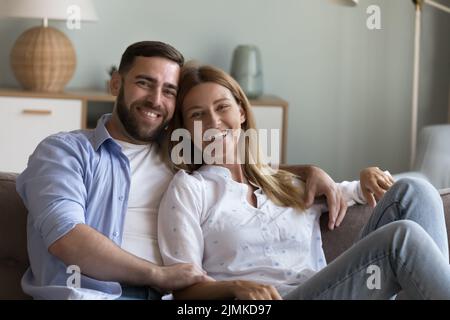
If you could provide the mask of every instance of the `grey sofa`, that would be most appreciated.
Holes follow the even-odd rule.
[[[22,292],[20,284],[21,277],[28,266],[28,261],[26,245],[26,218],[27,212],[15,190],[15,184],[16,174],[0,173],[0,299],[25,299],[30,298]],[[371,212],[371,207],[358,205],[360,206],[354,206],[349,209],[345,220],[341,227],[332,232],[328,231],[326,224],[326,215],[322,216],[321,223],[324,249],[328,262],[332,260],[348,248],[354,241],[358,233],[369,217]],[[449,229],[450,223],[450,189],[441,190],[441,192],[446,214],[447,229]]]

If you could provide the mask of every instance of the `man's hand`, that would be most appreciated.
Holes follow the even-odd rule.
[[[175,264],[168,266],[161,266],[156,270],[155,279],[155,286],[162,292],[170,292],[174,290],[178,290],[192,285],[199,282],[206,281],[216,281],[210,277],[205,274],[207,273],[196,266],[192,264]]]
[[[284,165],[279,167],[300,177],[301,180],[305,182],[305,188],[306,186],[304,202],[307,209],[313,205],[315,197],[324,196],[325,195],[329,211],[329,229],[333,230],[335,226],[339,226],[345,216],[347,208],[347,204],[336,184],[326,172],[317,167],[309,165]]]
[[[362,170],[360,174],[360,179],[361,189],[363,194],[367,201],[370,206],[375,207],[377,202],[391,186],[395,183],[393,179],[390,175],[385,173],[377,167],[369,167]]]
[[[320,196],[325,196],[326,198],[329,211],[329,217],[328,228],[332,230],[340,225],[346,213],[347,208],[347,204],[345,200],[333,179],[324,171],[317,167],[311,166],[307,172],[306,170],[305,181],[306,186],[305,195],[305,204],[307,208],[311,207],[314,202],[314,198]]]

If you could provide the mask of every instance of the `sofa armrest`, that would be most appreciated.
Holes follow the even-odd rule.
[[[27,211],[15,189],[15,180],[18,174],[6,173],[0,173],[0,284],[0,299],[17,299],[30,298],[23,293],[20,284],[21,278],[29,264],[28,259],[26,237],[26,229]]]

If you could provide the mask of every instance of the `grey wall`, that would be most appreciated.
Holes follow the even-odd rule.
[[[107,77],[106,70],[110,64],[118,64],[122,51],[132,42],[147,39],[156,39],[171,43],[187,56],[229,70],[232,52],[236,44],[253,43],[260,47],[263,60],[266,92],[280,96],[289,102],[288,159],[289,163],[314,163],[325,169],[337,180],[355,178],[359,169],[371,165],[378,165],[394,173],[407,170],[409,157],[410,114],[414,9],[410,0],[361,0],[359,6],[351,8],[338,6],[327,0],[180,0],[158,1],[136,0],[94,0],[101,20],[92,24],[83,24],[81,30],[69,31],[62,22],[50,23],[64,30],[72,40],[78,53],[78,67],[69,88],[103,87]],[[426,6],[423,18],[423,27],[420,125],[447,122],[450,70],[449,65],[450,47],[449,42],[450,16]],[[12,20],[0,20],[0,86],[17,86],[9,67],[8,56],[15,40],[26,28],[36,25],[37,21]],[[382,30],[369,31],[366,27],[366,9],[371,3],[381,6]],[[450,0],[441,0],[445,4],[450,5]]]

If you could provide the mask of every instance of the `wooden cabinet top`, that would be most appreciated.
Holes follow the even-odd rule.
[[[28,91],[17,88],[0,88],[0,96],[7,97],[41,98],[58,99],[73,99],[97,102],[115,102],[116,97],[105,91],[97,90],[71,90],[58,93],[52,93]],[[284,100],[276,96],[270,95],[266,95],[249,101],[252,105],[265,106],[280,106],[287,107],[288,103]]]
[[[39,92],[32,91],[28,91],[16,88],[0,88],[0,96],[7,97],[39,98],[60,99],[72,99],[92,101],[109,102],[115,102],[115,97],[105,91],[85,90],[74,90],[57,93]]]

